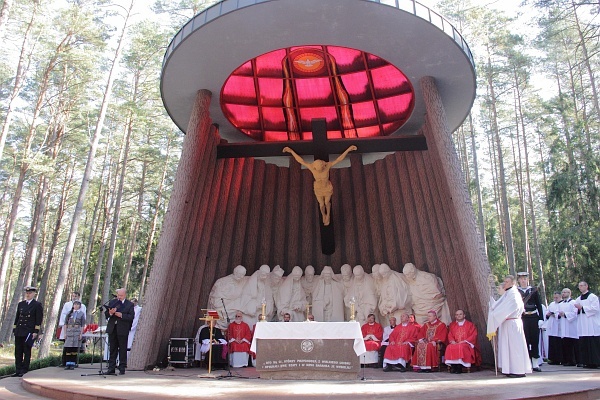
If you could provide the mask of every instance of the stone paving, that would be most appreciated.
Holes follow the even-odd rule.
[[[51,398],[55,399],[98,400],[111,399],[140,400],[213,398],[218,399],[318,399],[361,399],[365,398],[392,399],[411,396],[420,400],[441,399],[520,399],[531,398],[580,400],[600,399],[600,370],[586,370],[574,367],[544,366],[544,372],[531,374],[524,378],[508,378],[487,370],[458,375],[445,372],[422,373],[408,372],[384,372],[380,369],[365,368],[355,380],[346,381],[261,380],[254,368],[232,369],[232,377],[227,377],[227,371],[214,371],[209,375],[205,369],[195,368],[179,368],[172,371],[129,371],[123,376],[98,376],[98,365],[82,365],[74,371],[68,371],[55,367],[30,372],[22,378],[7,378],[0,380],[0,399],[13,400]]]

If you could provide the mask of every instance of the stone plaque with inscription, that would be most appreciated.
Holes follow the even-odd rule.
[[[256,368],[262,377],[274,379],[353,379],[357,377],[360,368],[359,359],[353,348],[354,339],[258,339],[257,344],[257,358]]]

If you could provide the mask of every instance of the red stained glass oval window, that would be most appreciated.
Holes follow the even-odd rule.
[[[410,81],[399,69],[375,55],[348,48],[322,45],[284,48],[264,54],[246,62],[230,74],[221,91],[221,107],[228,120],[240,131],[258,141],[311,140],[311,121],[315,118],[325,118],[327,122],[328,139],[385,136],[394,132],[408,120],[414,107],[414,93]]]

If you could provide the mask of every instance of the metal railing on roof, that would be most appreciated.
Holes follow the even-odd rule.
[[[257,4],[276,0],[223,0],[202,11],[185,24],[178,32],[172,40],[167,48],[163,61],[163,67],[178,46],[189,36],[202,26],[221,16],[237,10]],[[412,14],[434,25],[452,39],[465,53],[475,70],[475,65],[472,53],[468,45],[460,33],[449,21],[439,14],[418,2],[414,0],[361,0],[380,4],[393,7]]]

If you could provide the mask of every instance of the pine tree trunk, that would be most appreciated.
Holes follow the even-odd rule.
[[[499,187],[502,211],[502,216],[504,231],[504,240],[507,252],[506,255],[511,275],[516,275],[515,268],[515,262],[514,249],[512,235],[512,226],[509,208],[503,155],[500,137],[498,127],[498,119],[496,107],[496,98],[491,73],[488,76],[488,84],[490,92],[492,114],[492,130],[496,143],[497,152],[496,154],[498,166],[499,180]],[[488,68],[491,72],[491,59],[488,57]]]
[[[48,181],[43,176],[40,180],[41,187],[38,191],[36,206],[34,210],[34,215],[32,219],[30,233],[27,243],[25,257],[23,261],[10,305],[8,311],[7,317],[3,322],[0,331],[0,342],[4,342],[8,340],[11,334],[13,324],[18,304],[22,299],[23,295],[22,287],[31,284],[31,279],[33,271],[33,263],[35,259],[41,233],[42,222],[45,211],[45,207],[48,190]]]
[[[65,176],[62,187],[60,199],[56,213],[54,229],[53,229],[51,242],[47,255],[44,272],[40,285],[37,299],[43,304],[45,304],[46,294],[48,291],[48,284],[52,270],[52,264],[56,247],[58,246],[60,234],[62,226],[62,220],[67,204],[69,189],[73,180],[74,168],[70,166],[68,166],[65,171]]]
[[[166,158],[160,183],[159,184],[157,195],[155,210],[152,220],[146,246],[146,251],[144,259],[144,265],[142,273],[139,295],[139,301],[141,302],[145,294],[145,288],[147,277],[154,238],[157,230],[158,218],[162,201],[164,184],[168,168],[168,162],[170,157],[171,141],[169,140],[166,151]]]
[[[477,198],[478,222],[478,227],[482,242],[486,247],[486,255],[487,253],[487,246],[485,230],[483,210],[483,203],[479,175],[479,170],[477,153],[477,149],[475,137],[475,132],[471,113],[469,113],[469,127],[471,142],[471,152],[473,156],[473,163],[475,186]]]
[[[101,105],[100,111],[88,154],[85,171],[82,178],[82,182],[74,212],[73,213],[71,226],[59,271],[54,300],[45,319],[45,331],[53,331],[58,319],[58,314],[60,306],[60,300],[64,290],[76,240],[90,181],[92,178],[96,154],[106,114],[111,97],[113,84],[116,73],[116,68],[120,59],[130,14],[133,4],[133,0],[127,11],[122,31],[119,39],[110,70]],[[39,349],[38,358],[46,357],[49,353],[50,344],[52,339],[51,335],[44,335]]]
[[[39,4],[36,0],[31,17],[25,32],[21,46],[20,54],[15,76],[14,83],[5,113],[5,117],[0,134],[0,161],[2,158],[7,136],[10,129],[14,111],[15,102],[25,82],[26,75],[28,71],[30,60],[32,55],[31,51],[27,54],[27,45],[29,41],[32,29],[36,19],[39,8]],[[0,17],[2,19],[5,8],[10,11],[12,0],[5,0],[1,12]],[[3,29],[4,25],[0,25],[0,29]],[[5,17],[8,18],[8,12]]]

